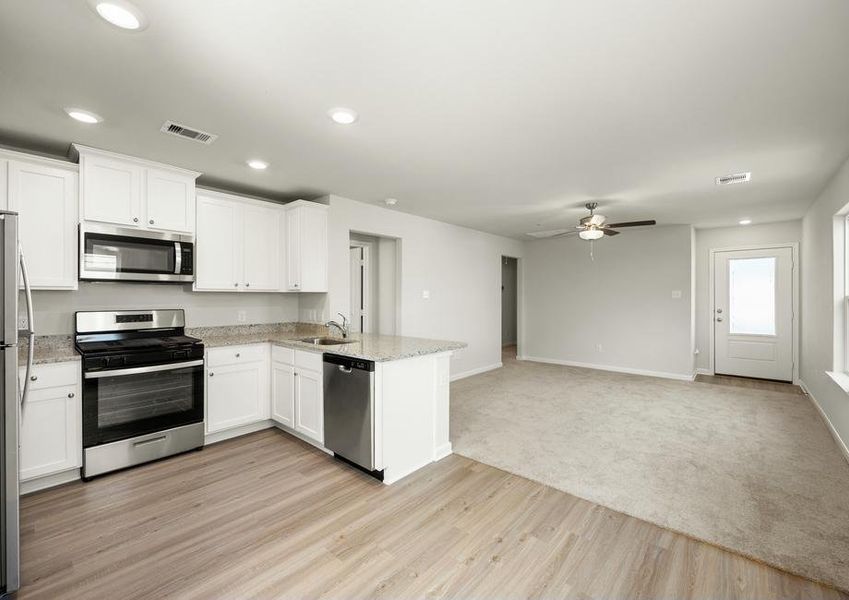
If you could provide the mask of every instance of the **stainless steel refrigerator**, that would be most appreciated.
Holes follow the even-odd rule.
[[[17,590],[20,584],[19,515],[19,425],[21,404],[26,395],[26,390],[19,390],[18,373],[18,298],[19,264],[27,302],[28,330],[19,333],[32,339],[31,298],[26,271],[18,240],[18,214],[0,210],[0,274],[2,281],[0,336],[0,349],[2,356],[0,363],[0,448],[0,541],[0,597]],[[33,344],[29,343],[27,366],[31,369]]]

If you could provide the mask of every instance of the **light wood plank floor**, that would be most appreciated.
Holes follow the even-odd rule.
[[[22,501],[22,586],[19,599],[54,598],[118,599],[153,598],[538,598],[830,598],[847,600],[847,595],[500,470],[454,455],[388,488],[277,430],[267,430],[143,467],[27,496]]]

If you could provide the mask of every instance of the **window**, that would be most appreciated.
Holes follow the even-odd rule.
[[[776,275],[777,261],[775,257],[729,259],[729,322],[731,334],[776,336]]]

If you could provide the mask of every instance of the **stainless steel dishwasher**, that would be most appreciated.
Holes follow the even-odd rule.
[[[325,353],[323,361],[324,397],[324,446],[333,451],[335,456],[362,469],[378,479],[383,480],[383,471],[375,471],[374,440],[375,431],[374,418],[374,378],[375,362],[367,360]]]

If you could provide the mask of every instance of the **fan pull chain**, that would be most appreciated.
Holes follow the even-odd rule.
[[[594,261],[594,241],[592,240],[590,240],[590,255],[591,261],[595,262]]]

